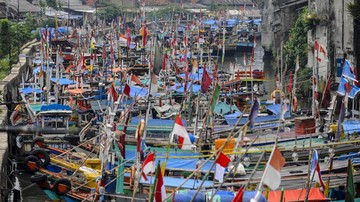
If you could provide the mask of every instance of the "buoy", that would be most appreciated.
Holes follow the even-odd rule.
[[[272,100],[276,98],[276,94],[279,93],[281,93],[281,97],[284,98],[285,96],[285,94],[279,90],[275,90],[271,93],[270,98]]]

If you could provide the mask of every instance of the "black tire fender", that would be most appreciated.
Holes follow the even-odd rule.
[[[41,163],[40,166],[43,167],[47,166],[50,162],[50,157],[47,151],[43,149],[37,149],[33,150],[30,154],[30,155],[35,156],[39,159]]]
[[[38,158],[38,157],[31,155],[29,156],[27,156],[23,161],[24,167],[27,172],[33,173],[39,170],[41,166],[41,162]]]
[[[33,184],[34,183],[45,181],[47,180],[47,175],[39,174],[34,174],[36,175],[32,175],[30,178],[30,180]]]
[[[46,148],[46,146],[44,142],[44,139],[39,137],[38,137],[34,139],[33,139],[31,143],[31,148],[37,147],[40,148]]]
[[[71,192],[71,181],[67,179],[61,178],[63,179],[59,179],[55,181],[52,188],[54,192],[55,192],[60,195],[64,195],[68,193],[70,190]]]

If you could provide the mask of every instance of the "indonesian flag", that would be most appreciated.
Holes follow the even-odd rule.
[[[175,121],[172,133],[170,135],[170,142],[172,142],[174,137],[174,135],[176,135],[178,139],[179,148],[185,150],[190,150],[194,147],[193,146],[191,143],[190,138],[185,127],[184,126],[181,119],[179,115],[176,115]]]
[[[242,186],[238,191],[236,195],[233,199],[232,202],[243,202],[244,189]]]
[[[166,70],[167,63],[168,57],[169,56],[165,53],[164,55],[162,67],[162,70]]]
[[[325,184],[322,179],[321,174],[319,163],[319,159],[317,150],[315,149],[314,148],[313,155],[313,156],[311,164],[311,179],[314,181],[319,183],[323,188],[325,191]]]
[[[201,91],[202,93],[206,93],[208,90],[208,89],[212,82],[212,80],[208,74],[206,70],[206,66],[204,66],[204,69],[202,77],[201,87]]]
[[[130,85],[133,86],[137,84],[138,85],[142,85],[141,81],[140,80],[136,75],[132,75],[131,78]]]
[[[114,99],[112,100],[116,101],[118,100],[118,94],[115,88],[114,84],[113,82],[111,86],[108,90],[107,93],[111,95],[110,96]]]
[[[266,184],[271,190],[275,190],[280,186],[281,182],[281,176],[280,171],[282,167],[283,167],[285,163],[285,159],[282,155],[277,146],[274,146],[274,148],[268,162],[262,178],[264,184]]]
[[[218,159],[216,161],[215,179],[219,181],[221,183],[223,182],[223,178],[225,170],[228,165],[231,161],[231,159],[227,157],[224,153],[221,152]]]
[[[159,170],[157,171],[158,173],[156,187],[154,197],[154,201],[157,202],[163,202],[166,198],[166,192],[164,184],[163,177],[160,167],[159,163],[157,169]]]
[[[320,45],[320,50],[319,48],[320,53],[324,54],[326,57],[326,52],[324,48]]]
[[[130,47],[131,41],[132,41],[131,36],[131,32],[130,27],[127,27],[126,31],[127,41],[127,47]]]
[[[124,94],[129,97],[130,97],[130,92],[131,90],[129,85],[127,83],[124,88],[123,93]]]
[[[318,51],[320,46],[317,40],[315,40],[314,45],[314,49]]]
[[[142,179],[147,181],[148,180],[146,175],[150,174],[148,173],[153,173],[155,170],[155,164],[154,162],[155,158],[155,154],[152,152],[148,154],[142,165]]]

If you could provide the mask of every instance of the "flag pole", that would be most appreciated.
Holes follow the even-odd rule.
[[[312,134],[310,134],[309,152],[308,165],[307,179],[306,188],[305,200],[303,201],[307,202],[308,200],[309,193],[311,182],[311,160],[313,155],[312,146]]]
[[[254,168],[253,172],[247,182],[245,186],[244,185],[244,190],[246,190],[246,188],[254,174],[257,169],[258,165],[260,164],[261,160],[263,157],[265,153],[266,152],[262,152],[261,156],[260,156],[258,161]],[[230,171],[228,171],[227,176],[226,174],[225,179],[228,178],[231,173],[235,170],[236,173],[237,167],[240,164],[242,156],[236,161],[236,162]],[[214,192],[213,191],[210,199],[210,201],[213,201],[213,198],[224,183],[224,181],[219,184],[217,188]],[[257,140],[259,136],[256,136],[252,141],[250,145],[247,147],[245,152],[243,153],[246,154],[251,147],[252,147],[253,143]]]
[[[177,115],[179,114],[175,115],[174,123],[173,126],[172,131],[170,135],[167,147],[165,159],[162,163],[161,166],[161,170],[164,175],[166,167],[166,166],[169,156],[170,151],[171,143],[173,140],[173,135],[174,135],[173,133],[174,127],[176,123],[175,120],[176,122],[176,116],[179,116]]]
[[[165,200],[169,199],[172,195],[184,185],[191,177],[203,167],[206,163],[210,161],[210,159],[216,155],[217,153],[215,152],[209,156],[207,160],[206,160],[193,172],[176,188],[175,188],[173,192],[167,196]],[[242,115],[238,120],[234,127],[230,133],[226,141],[225,142],[217,151],[222,151],[225,146],[230,140],[232,136],[231,134],[233,133],[236,128],[236,125],[240,122]]]
[[[243,114],[238,118],[237,122],[234,127],[230,134],[229,134],[225,143],[220,147],[218,151],[214,153],[216,156],[214,160],[206,174],[204,175],[203,179],[196,192],[193,196],[191,200],[192,201],[194,201],[195,198],[198,193],[202,187],[202,186],[204,183],[206,178],[210,173],[212,169],[216,163],[217,160],[225,147],[225,146],[231,139],[234,135],[233,133],[234,133],[236,127],[239,123],[243,116]],[[242,130],[244,126],[243,125],[241,129],[240,127],[240,131]],[[247,122],[249,122],[248,120]]]
[[[160,161],[159,159],[158,161],[158,165],[156,170],[155,175],[154,181],[152,189],[150,193],[150,196],[149,201],[152,202],[153,202],[156,189],[157,179],[158,179],[158,175],[161,174]],[[151,184],[151,179],[150,182]]]
[[[272,159],[273,155],[274,155],[275,149],[277,146],[278,138],[276,138],[275,141],[275,143],[272,151],[267,163],[261,179],[258,185],[255,197],[250,199],[250,202],[258,202],[259,199],[262,194],[262,189],[264,178],[265,175],[264,175],[268,169],[269,164],[271,159]]]

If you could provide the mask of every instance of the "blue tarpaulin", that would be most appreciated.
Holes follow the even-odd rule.
[[[225,115],[223,116],[227,119],[234,118],[236,118],[242,115],[242,112],[238,111],[236,111],[236,112],[231,114]]]
[[[267,105],[266,108],[267,109],[273,113],[275,115],[279,115],[281,112],[281,105],[279,104],[275,104],[271,105]],[[290,107],[287,103],[286,111],[289,111]]]
[[[25,94],[29,94],[34,92],[39,93],[43,92],[42,91],[41,89],[34,89],[31,87],[26,87],[21,89],[21,93]]]
[[[199,160],[198,156],[202,155],[197,152],[196,152],[185,150],[175,149],[171,149],[169,153],[169,156],[166,167],[167,169],[178,170],[187,171],[191,172],[194,171]],[[161,148],[153,147],[147,147],[152,151],[156,150],[156,159],[160,161],[161,164],[165,159],[166,154],[166,150]],[[131,160],[131,159],[135,161],[136,157],[136,146],[128,145],[126,145],[126,158],[127,160]],[[202,172],[206,172],[210,169],[213,162],[213,160],[209,160],[201,169]],[[215,169],[215,165],[212,170],[213,172]],[[201,163],[205,161],[206,160],[201,160]]]
[[[200,91],[201,87],[200,85],[192,84],[193,85],[188,85],[188,92],[190,88],[192,88],[192,92],[194,93],[198,93]],[[180,93],[182,93],[186,92],[184,90],[184,86],[180,86],[182,87],[176,89],[175,92]]]
[[[210,20],[206,20],[202,22],[203,24],[208,25],[212,25],[218,23],[216,22],[218,21],[214,20],[208,19]]]
[[[32,70],[32,71],[34,75],[38,74],[40,71],[40,66],[37,67]],[[45,71],[46,71],[46,67],[44,64],[42,70]]]
[[[70,106],[66,105],[56,104],[52,104],[50,105],[45,105],[41,106],[40,111],[58,110],[71,110]]]
[[[130,86],[130,97],[143,97],[147,95],[148,93],[148,89],[146,88],[141,87],[137,86]],[[121,88],[124,89],[124,88],[125,87]]]
[[[149,119],[147,123],[147,126],[173,126],[174,124],[174,120],[164,119]],[[144,118],[133,117],[130,122],[130,125],[138,125],[138,124],[142,118],[143,120]],[[187,127],[187,124],[185,120],[183,119],[182,118],[182,122],[185,127]]]
[[[56,78],[54,78],[49,79],[53,82],[58,83],[60,85],[66,85],[75,84],[75,82],[71,80],[64,78],[59,78],[58,82]]]
[[[353,134],[355,131],[356,133],[360,132],[360,120],[355,120],[351,119],[353,120],[347,120],[342,123],[342,124],[344,131],[345,134]]]

